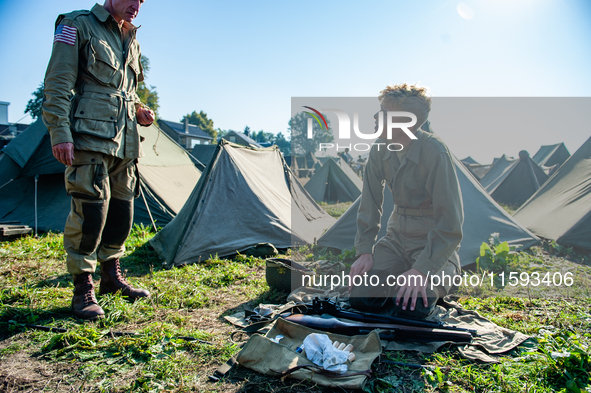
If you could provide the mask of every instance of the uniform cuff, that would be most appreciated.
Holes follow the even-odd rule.
[[[372,254],[373,256],[373,248],[374,248],[373,244],[357,244],[356,246],[355,244],[356,255],[357,257],[363,254]]]
[[[56,130],[50,133],[52,146],[54,146],[61,143],[73,143],[73,139],[70,130],[68,129],[67,131],[61,130]]]

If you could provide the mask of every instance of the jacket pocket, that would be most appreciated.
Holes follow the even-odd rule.
[[[139,82],[144,80],[143,72],[141,64],[141,59],[140,54],[138,49],[132,48],[130,50],[130,54],[128,64],[134,73],[136,77],[136,87]]]
[[[90,41],[87,68],[88,72],[101,82],[107,85],[111,80],[120,67],[120,63],[111,47],[110,47],[106,41],[93,37],[92,37]]]
[[[421,177],[418,171],[417,172],[414,168],[404,175],[404,185],[410,206],[409,207],[417,206],[423,202],[427,197],[424,181]]]
[[[86,97],[82,97],[79,101],[74,116],[74,130],[79,133],[88,134],[102,138],[109,139],[113,139],[117,134],[117,122],[119,109],[117,103],[111,101]]]

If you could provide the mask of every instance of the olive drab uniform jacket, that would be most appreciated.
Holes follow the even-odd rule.
[[[399,155],[382,145],[379,151],[377,145],[373,145],[365,170],[361,200],[357,218],[357,233],[355,246],[357,255],[373,253],[382,213],[383,193],[385,184],[391,189],[396,208],[389,220],[387,234],[380,242],[385,242],[392,247],[414,248],[421,250],[413,259],[412,266],[424,274],[437,274],[448,261],[459,271],[460,267],[457,251],[462,238],[463,204],[459,184],[451,154],[443,142],[434,134],[419,129],[416,134],[418,140],[413,140],[403,158],[399,160]],[[374,267],[382,269],[394,261],[390,258],[384,261],[374,261]]]
[[[45,98],[43,106],[43,119],[50,133],[52,145],[73,141],[75,149],[97,152],[123,159],[135,159],[142,155],[136,119],[136,110],[140,103],[136,91],[139,82],[143,80],[143,73],[140,61],[140,47],[135,37],[137,28],[130,23],[124,22],[121,28],[107,10],[97,3],[90,11],[77,11],[59,16],[57,20],[52,53],[45,79]]]

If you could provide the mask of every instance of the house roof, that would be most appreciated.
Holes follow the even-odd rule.
[[[257,142],[248,136],[241,132],[238,132],[231,130],[224,136],[224,139],[229,140],[230,135],[231,136],[235,136],[240,139],[245,143],[254,147],[256,147],[261,148],[262,146]],[[233,143],[237,143],[241,143],[237,141]]]
[[[17,133],[19,133],[27,129],[30,125],[31,124],[12,123],[14,124],[0,124],[0,135],[11,135],[10,132],[10,128],[15,126]]]
[[[184,123],[170,121],[159,119],[158,122],[161,127],[166,127],[175,132],[179,134],[186,135],[185,130]],[[189,135],[197,137],[204,139],[213,140],[213,138],[200,128],[197,126],[190,124],[188,125],[189,129]]]

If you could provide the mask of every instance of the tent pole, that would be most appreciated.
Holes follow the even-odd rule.
[[[37,205],[38,187],[38,181],[39,175],[36,175],[35,178],[35,193],[34,200],[35,220],[35,237],[39,236],[38,235],[38,229],[37,231],[38,225]]]
[[[139,189],[139,190],[145,205],[152,224],[154,229],[155,233],[158,232],[152,215],[144,193],[142,188],[141,183]]]

